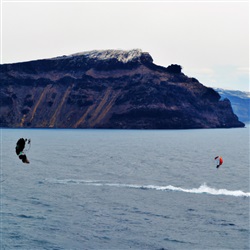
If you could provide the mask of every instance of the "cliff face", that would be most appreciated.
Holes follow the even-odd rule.
[[[149,54],[138,50],[125,51],[113,50],[93,51],[49,59],[11,64],[0,65],[0,71],[1,87],[0,91],[1,105],[0,115],[1,127],[41,127],[64,128],[123,128],[146,129],[167,129],[243,127],[243,123],[239,122],[237,116],[233,113],[230,102],[226,100],[221,100],[220,95],[212,89],[204,86],[194,78],[189,78],[181,72],[181,67],[177,65],[172,65],[166,68],[153,64],[153,59]]]

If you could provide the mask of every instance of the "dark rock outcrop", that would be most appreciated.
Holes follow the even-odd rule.
[[[153,59],[149,54],[140,50],[123,51],[117,50],[106,50],[102,51],[93,51],[55,58],[19,63],[0,65],[1,91],[0,89],[1,106],[0,117],[1,127],[34,127],[71,128],[110,128],[143,129],[178,129],[201,128],[221,128],[240,127],[244,126],[233,112],[229,100],[222,100],[219,94],[211,88],[204,87],[197,79],[188,77],[181,72],[182,68],[178,65],[171,65],[167,68],[153,64]]]

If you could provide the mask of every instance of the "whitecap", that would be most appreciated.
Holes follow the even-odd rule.
[[[199,194],[222,195],[240,197],[250,197],[250,192],[245,192],[241,190],[236,190],[218,189],[211,187],[210,187],[205,183],[200,186],[201,187],[195,188],[186,188],[178,187],[171,185],[164,186],[152,185],[127,184],[119,183],[111,183],[103,181],[97,180],[92,180],[70,179],[47,179],[48,182],[56,184],[80,184],[96,186],[105,186],[121,188],[126,188],[139,189],[146,190],[167,191],[173,191],[189,193],[198,194]]]

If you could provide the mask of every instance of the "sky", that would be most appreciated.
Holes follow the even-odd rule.
[[[23,0],[1,0],[1,64],[27,61],[54,57],[92,50],[115,49],[129,50],[138,48],[151,54],[155,64],[167,67],[171,64],[178,64],[182,66],[184,75],[197,78],[204,86],[236,90],[249,91],[249,1],[186,1],[87,1],[75,0],[69,1]]]

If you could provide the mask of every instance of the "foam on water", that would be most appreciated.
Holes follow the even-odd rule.
[[[105,182],[98,180],[91,180],[69,179],[62,179],[64,180],[56,179],[46,179],[47,182],[58,184],[80,184],[96,186],[107,186],[121,188],[129,188],[146,190],[167,191],[176,191],[188,193],[199,194],[221,195],[240,197],[250,197],[250,192],[245,192],[241,190],[236,190],[218,189],[211,187],[207,186],[206,182],[199,187],[197,188],[186,189],[181,187],[177,187],[170,185],[165,186],[151,185],[126,184],[120,183],[113,183]]]

